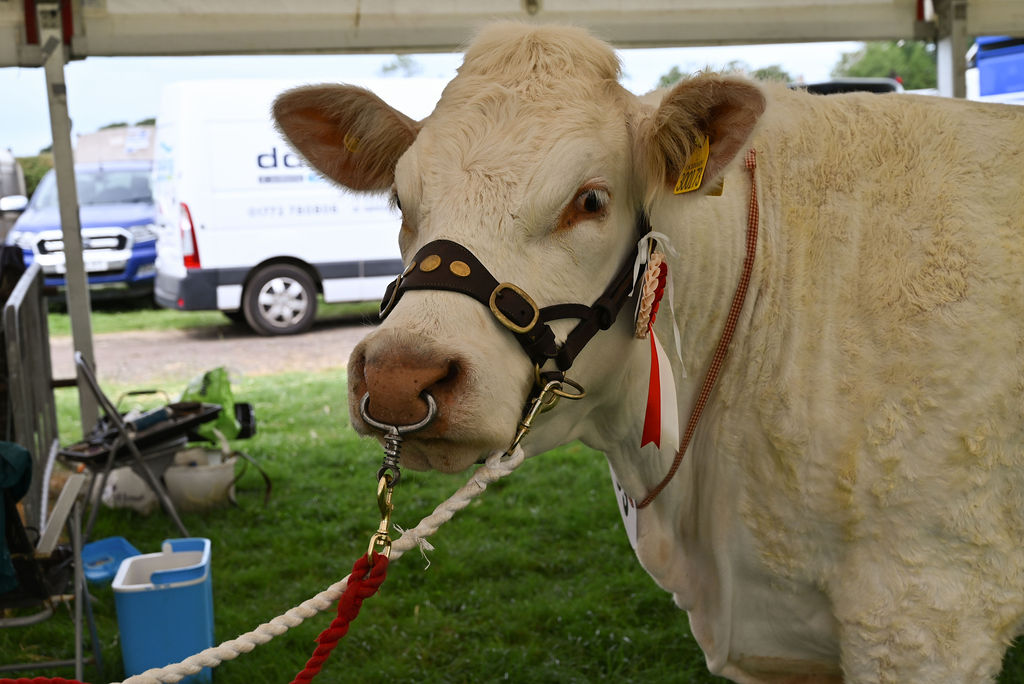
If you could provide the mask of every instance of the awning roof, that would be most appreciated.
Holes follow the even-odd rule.
[[[110,56],[340,52],[409,52],[458,51],[482,23],[497,19],[581,24],[620,47],[643,47],[915,38],[932,38],[940,28],[930,20],[932,0],[572,0],[377,0],[371,3],[360,0],[247,0],[73,0],[66,2],[61,19],[71,58]],[[42,64],[33,0],[0,0],[0,66],[38,66]],[[1024,35],[1024,3],[1019,0],[933,0],[941,14],[947,2],[965,13],[967,35]]]

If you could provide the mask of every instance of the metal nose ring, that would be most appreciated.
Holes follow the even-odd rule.
[[[369,393],[365,392],[360,403],[360,415],[364,422],[374,428],[384,432],[384,448],[385,454],[382,465],[377,474],[378,480],[390,472],[393,476],[388,484],[389,488],[394,486],[399,480],[401,475],[399,465],[402,436],[417,431],[428,425],[437,416],[437,406],[436,401],[430,393],[424,391],[421,395],[426,401],[428,408],[426,416],[418,422],[402,426],[383,423],[373,418],[368,411]]]
[[[418,422],[406,425],[398,426],[381,422],[373,418],[370,414],[368,409],[369,397],[369,392],[365,392],[361,400],[360,407],[360,417],[370,426],[385,432],[394,432],[397,434],[402,435],[417,431],[427,425],[436,417],[437,409],[436,401],[429,392],[423,392],[421,395],[425,400],[428,406],[428,410],[426,416]]]

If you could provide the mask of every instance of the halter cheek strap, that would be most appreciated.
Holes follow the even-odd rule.
[[[387,287],[380,309],[380,318],[384,320],[407,290],[448,290],[468,295],[487,307],[498,321],[511,332],[538,369],[549,360],[554,360],[561,380],[581,350],[599,330],[608,329],[614,322],[620,309],[628,298],[633,285],[633,258],[628,258],[600,297],[590,306],[579,304],[558,304],[540,308],[526,292],[512,283],[498,281],[468,248],[452,241],[441,239],[428,243],[417,252],[404,272]],[[560,347],[557,343],[548,321],[575,318],[580,320]],[[640,211],[637,221],[637,232],[642,235],[651,230],[646,214]]]

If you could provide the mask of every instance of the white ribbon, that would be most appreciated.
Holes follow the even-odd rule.
[[[650,231],[640,238],[637,244],[637,255],[634,262],[633,273],[633,286],[630,292],[630,297],[635,294],[637,280],[640,273],[640,269],[646,266],[651,248],[651,240],[657,241],[657,247],[667,255],[678,259],[679,253],[673,248],[667,235],[656,231]],[[679,372],[681,378],[687,378],[687,373],[682,362],[681,347],[681,334],[674,311],[674,289],[672,284],[673,274],[673,268],[668,268],[666,283],[666,288],[668,292],[669,312],[673,328],[675,348],[679,362]],[[634,319],[638,316],[641,297],[637,297]]]

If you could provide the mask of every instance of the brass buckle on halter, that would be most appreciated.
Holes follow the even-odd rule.
[[[527,333],[535,326],[539,319],[539,308],[528,294],[520,288],[513,284],[505,282],[497,285],[492,292],[489,298],[488,305],[492,313],[505,327],[514,332],[522,334]],[[523,299],[532,308],[532,318],[526,325],[520,325],[511,320],[497,305],[496,300],[500,293],[505,290],[510,290]]]

